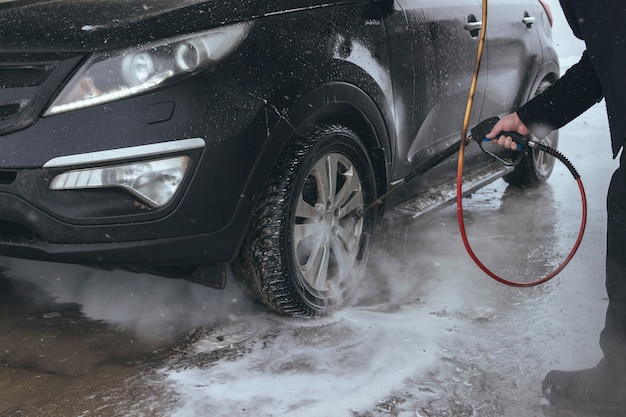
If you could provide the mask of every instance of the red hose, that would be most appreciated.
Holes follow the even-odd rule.
[[[462,187],[462,176],[463,158],[459,157],[459,169],[457,179],[457,215],[462,239],[468,253],[472,259],[488,276],[501,283],[515,287],[532,287],[546,282],[554,277],[561,272],[574,256],[579,247],[583,237],[586,225],[587,215],[587,204],[585,192],[581,179],[577,179],[582,201],[582,216],[580,230],[576,241],[572,249],[569,254],[565,259],[554,271],[542,278],[529,282],[520,282],[504,279],[493,272],[482,263],[472,249],[467,236],[464,223],[462,201],[463,196]]]

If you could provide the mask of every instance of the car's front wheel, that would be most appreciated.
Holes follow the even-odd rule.
[[[362,211],[374,198],[376,192],[372,165],[358,136],[348,128],[338,125],[320,125],[291,142],[280,157],[272,172],[255,213],[240,253],[234,264],[235,275],[251,296],[275,311],[292,315],[317,316],[340,306],[357,284],[366,259],[368,239],[374,224],[375,210]]]

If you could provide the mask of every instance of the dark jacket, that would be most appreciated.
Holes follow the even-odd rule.
[[[604,97],[606,102],[612,144],[613,156],[618,154],[626,139],[626,23],[626,2],[622,0],[559,0],[574,35],[585,41],[586,49],[580,61],[566,72],[557,82],[542,94],[536,97],[520,108],[517,113],[521,120],[536,134],[545,135],[546,131],[557,129],[568,123]]]

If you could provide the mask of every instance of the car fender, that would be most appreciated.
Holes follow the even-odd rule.
[[[345,82],[329,82],[314,89],[294,102],[289,111],[283,115],[278,108],[270,103],[266,104],[269,131],[267,139],[249,175],[240,198],[239,205],[232,218],[249,225],[253,211],[273,167],[284,148],[296,135],[319,123],[341,123],[354,130],[365,141],[364,145],[375,169],[378,194],[384,192],[391,165],[390,153],[385,151],[391,148],[391,141],[388,125],[376,104],[363,90],[352,84]]]

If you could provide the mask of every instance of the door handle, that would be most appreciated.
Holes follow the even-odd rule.
[[[473,22],[469,22],[465,23],[464,28],[466,30],[471,32],[472,31],[477,31],[481,29],[482,27],[482,21],[475,21]]]
[[[530,29],[532,25],[536,22],[536,18],[534,16],[530,16],[526,15],[522,20],[522,23],[526,25],[526,27]]]

